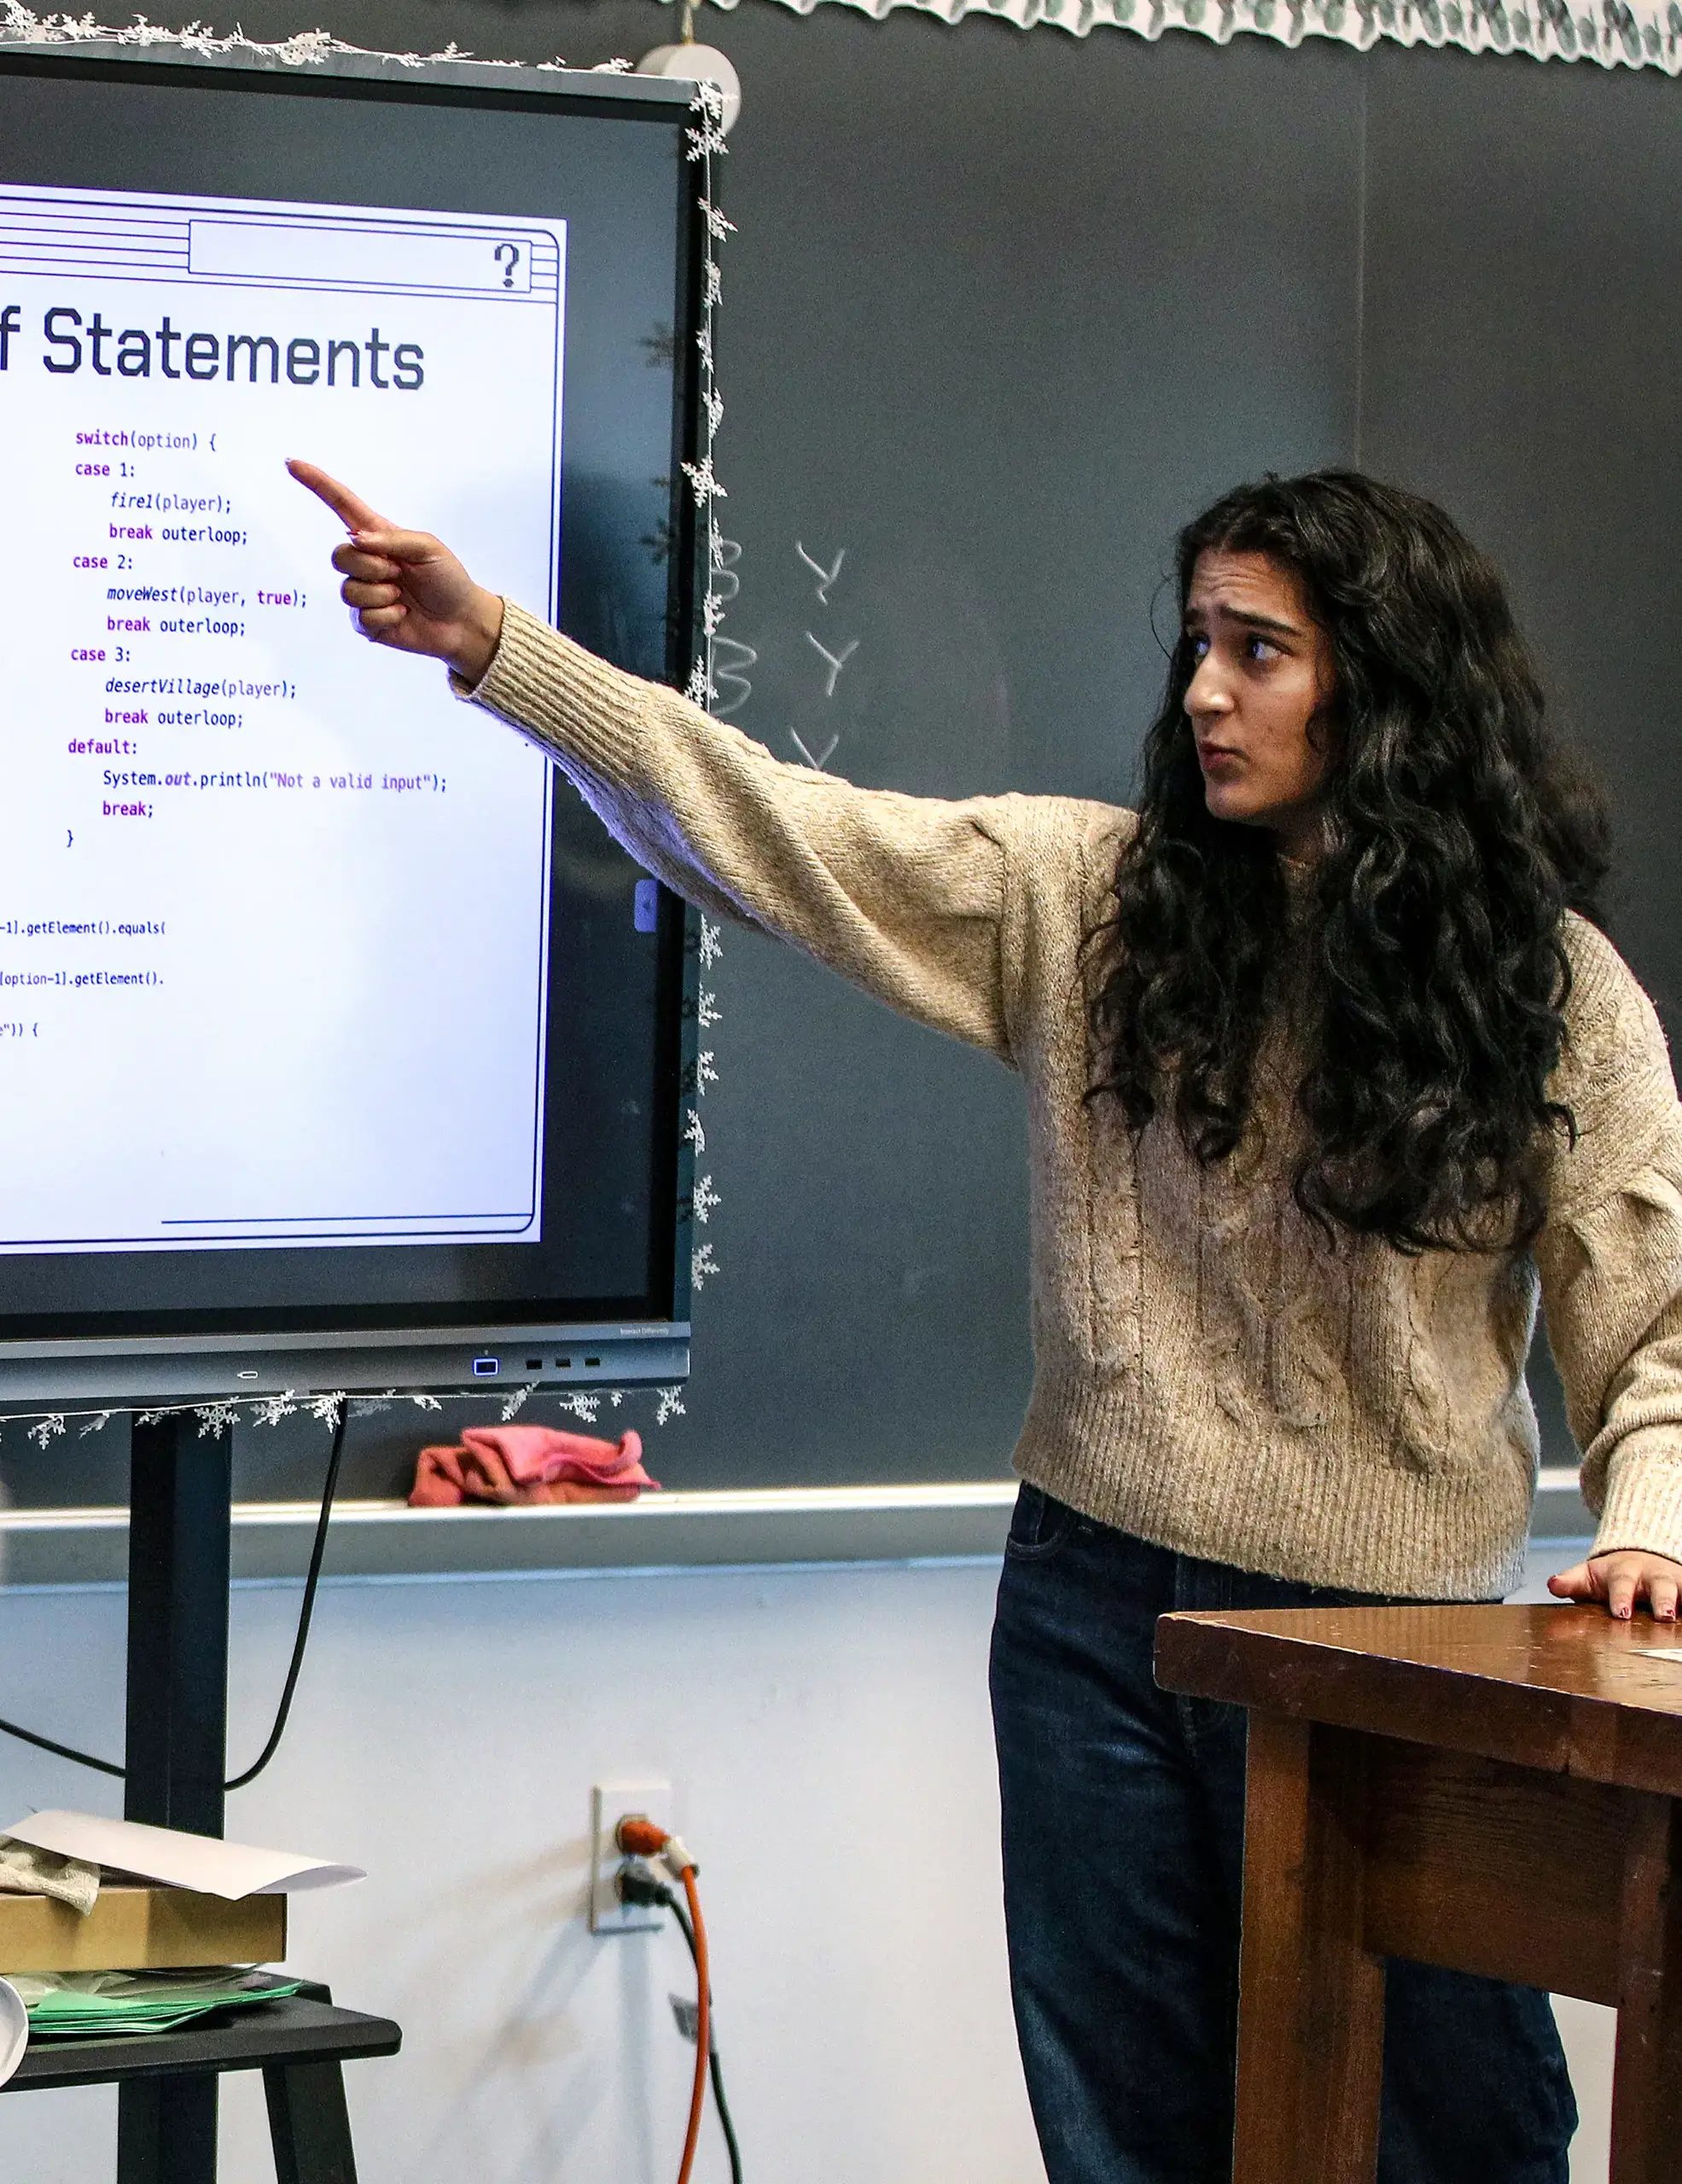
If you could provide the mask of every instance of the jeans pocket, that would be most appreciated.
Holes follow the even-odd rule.
[[[1055,1552],[1073,1531],[1076,1513],[1026,1481],[1020,1488],[1005,1547],[1005,1556],[1013,1560],[1042,1560]]]

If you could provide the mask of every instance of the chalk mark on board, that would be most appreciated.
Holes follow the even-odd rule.
[[[849,642],[838,654],[829,652],[810,630],[805,632],[807,642],[813,647],[828,665],[829,671],[824,694],[827,699],[834,696],[839,677],[846,663],[858,648],[859,640],[856,638]]]
[[[832,567],[827,569],[805,549],[803,545],[798,539],[795,543],[797,555],[819,580],[816,589],[816,595],[819,603],[827,607],[829,590],[839,578],[847,549],[843,548],[838,551]]]
[[[791,728],[789,731],[790,738],[804,759],[814,770],[824,771],[828,760],[834,753],[840,741],[839,734],[832,735],[820,756],[815,756],[795,729]]]
[[[752,694],[753,685],[742,671],[756,665],[759,656],[755,649],[742,642],[717,634],[712,639],[714,701],[712,710],[714,718],[728,719],[745,705]],[[719,690],[725,685],[733,686],[736,694],[726,703],[718,702]],[[729,662],[723,655],[727,652],[733,657]]]

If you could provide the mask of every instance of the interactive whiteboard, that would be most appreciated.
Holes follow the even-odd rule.
[[[438,665],[374,652],[350,629],[329,564],[334,523],[283,468],[291,455],[323,464],[404,524],[436,531],[492,584],[630,667],[683,681],[693,654],[694,529],[680,475],[695,434],[695,171],[684,156],[688,95],[675,86],[509,82],[460,67],[279,81],[263,70],[0,53],[0,583],[15,620],[0,761],[0,1395],[514,1378],[679,1377],[688,1327],[681,1216],[684,915],[613,843],[537,747],[455,695]]]
[[[305,450],[380,491],[531,599],[552,595],[559,537],[565,228],[283,203],[0,189],[0,370],[32,429],[15,459],[0,574],[32,636],[15,665],[14,730],[0,743],[0,800],[30,817],[0,879],[1,1135],[38,1154],[0,1196],[0,1251],[527,1236],[539,1233],[549,826],[546,763],[518,738],[469,734],[443,680],[347,643],[319,509],[286,485],[276,450]],[[251,1017],[286,996],[299,1032],[279,1045],[252,1037]],[[112,1066],[123,1073],[125,1131],[101,1127]],[[429,1053],[439,1015],[451,1022],[458,1065],[439,1069]]]

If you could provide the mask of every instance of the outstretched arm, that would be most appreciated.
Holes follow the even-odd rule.
[[[464,690],[544,747],[632,857],[678,892],[713,912],[743,919],[798,944],[877,997],[926,1025],[1011,1059],[1004,937],[1008,840],[1019,856],[1029,834],[1037,844],[1025,862],[1051,886],[1068,886],[1073,862],[1065,810],[1015,798],[950,803],[866,789],[809,767],[788,764],[671,690],[613,668],[513,604],[484,590],[437,539],[393,526],[350,490],[309,464],[292,462],[292,474],[333,509],[352,534],[332,557],[359,630],[373,642],[449,663]]]

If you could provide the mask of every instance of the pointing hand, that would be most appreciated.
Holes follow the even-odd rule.
[[[482,678],[501,637],[503,600],[475,583],[457,557],[434,536],[398,529],[348,488],[314,465],[294,458],[286,465],[292,476],[337,514],[352,536],[332,554],[333,565],[345,579],[340,591],[362,634],[374,642],[445,661],[470,684]]]

